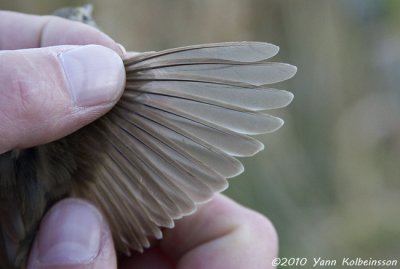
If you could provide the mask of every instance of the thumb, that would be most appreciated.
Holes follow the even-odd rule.
[[[64,269],[70,268],[79,269],[116,269],[117,265],[114,247],[110,230],[98,210],[87,202],[79,199],[66,199],[55,205],[46,215],[41,223],[39,232],[33,244],[28,263],[27,269],[53,269],[51,268]]]
[[[59,46],[34,49],[0,51],[0,141],[0,153],[16,148],[24,148],[46,143],[60,138],[73,132],[106,113],[118,100],[122,93],[125,82],[125,72],[122,60],[113,50],[97,45],[87,45],[85,46]]]

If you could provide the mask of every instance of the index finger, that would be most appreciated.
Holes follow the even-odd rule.
[[[143,254],[136,254],[122,262],[122,268],[197,268],[206,269],[228,268],[233,269],[246,268],[250,269],[257,268],[274,268],[272,261],[277,256],[278,244],[277,235],[273,226],[267,218],[234,202],[221,194],[217,194],[212,201],[200,207],[196,213],[176,222],[176,227],[171,230],[165,230],[164,237],[158,246],[152,248]]]
[[[212,201],[199,208],[199,212],[191,216],[184,218],[176,223],[176,228],[165,233],[165,238],[161,243],[161,247],[169,256],[179,260],[178,268],[205,268],[209,269],[224,268],[273,268],[272,261],[277,255],[277,236],[273,225],[263,216],[234,202],[230,199],[218,193]]]
[[[8,11],[0,11],[0,50],[8,50],[33,48],[62,45],[80,45],[95,44],[104,46],[112,49],[121,55],[122,51],[116,42],[96,28],[77,22],[53,16],[41,16],[31,15]]]

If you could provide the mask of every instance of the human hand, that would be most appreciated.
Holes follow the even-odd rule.
[[[117,101],[121,95],[125,84],[125,72],[123,63],[118,53],[123,54],[118,45],[110,38],[95,28],[83,24],[49,16],[36,16],[4,11],[0,11],[0,81],[1,85],[0,104],[0,154],[15,148],[25,148],[49,142],[60,138],[73,132],[106,113]],[[98,44],[103,46],[73,46],[72,45]]]
[[[110,38],[98,30],[83,24],[49,16],[36,16],[4,11],[0,11],[0,139],[0,154],[16,148],[24,148],[46,143],[68,135],[104,114],[112,108],[122,94],[125,82],[125,72],[123,63],[120,56],[122,52],[119,46]],[[52,233],[55,228],[47,226],[41,233],[42,236],[61,238],[62,234]],[[53,249],[53,256],[56,251],[61,257],[66,250],[49,247]],[[73,245],[68,245],[71,251],[80,251]],[[49,244],[50,239],[42,240],[42,244]],[[106,260],[115,262],[115,258]],[[97,44],[102,46],[86,45]]]
[[[266,218],[255,212],[243,207],[222,195],[218,193],[212,201],[200,207],[196,214],[184,218],[176,222],[176,228],[164,230],[164,238],[153,247],[147,250],[142,254],[136,253],[131,256],[121,260],[118,268],[122,269],[145,268],[159,269],[179,268],[218,269],[222,268],[239,269],[274,268],[271,264],[277,253],[277,238],[276,233],[272,225]],[[107,225],[99,212],[87,202],[75,199],[66,199],[55,205],[43,219],[40,230],[32,249],[28,269],[49,269],[53,268],[64,269],[70,268],[89,269],[117,269],[116,258],[111,235]]]
[[[2,87],[0,98],[0,153],[16,148],[24,148],[53,141],[75,131],[105,113],[115,104],[122,92],[125,79],[123,64],[118,54],[122,53],[116,43],[98,30],[82,24],[52,17],[41,17],[0,11],[0,80]],[[263,216],[244,208],[221,195],[217,195],[213,201],[201,207],[196,214],[178,221],[175,230],[165,230],[164,238],[159,244],[142,254],[136,254],[121,261],[119,268],[270,268],[272,259],[277,253],[277,236],[272,226]],[[116,257],[111,235],[105,220],[93,206],[81,200],[68,199],[58,203],[51,209],[43,220],[33,245],[28,264],[28,269],[53,268],[73,268],[116,269]],[[91,46],[70,46],[71,45],[99,44],[105,47]]]

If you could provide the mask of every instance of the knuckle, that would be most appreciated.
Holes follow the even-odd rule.
[[[15,117],[16,115],[16,120],[23,121],[28,121],[37,118],[38,114],[39,116],[42,105],[38,101],[37,95],[36,97],[35,91],[27,81],[18,79],[13,83],[11,87],[13,102],[12,101],[13,107],[13,112]]]
[[[17,80],[14,84],[13,90],[15,94],[16,103],[20,110],[29,112],[32,108],[34,108],[35,101],[33,98],[32,93],[30,87],[26,82],[26,81],[21,80]]]
[[[3,116],[14,121],[29,120],[39,111],[40,105],[38,102],[38,98],[35,94],[35,88],[33,88],[34,83],[32,83],[30,74],[38,71],[29,69],[29,61],[24,57],[17,55],[17,52],[10,52],[7,54],[0,55],[3,62],[14,62],[14,64],[9,66],[3,70],[3,71],[0,75],[0,79],[3,83],[1,91],[1,97],[0,101],[2,109],[1,112]]]

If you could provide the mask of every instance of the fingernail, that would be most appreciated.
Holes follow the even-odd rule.
[[[59,57],[61,63],[67,80],[71,95],[76,106],[81,107],[100,105],[118,100],[122,93],[123,88],[125,84],[125,72],[124,65],[120,56],[112,50],[102,46],[96,45],[87,45],[62,52]]]
[[[96,208],[85,202],[78,200],[73,200],[69,199],[58,204],[50,210],[41,224],[38,241],[38,257],[41,264],[49,265],[80,264],[87,264],[94,260],[99,253],[102,235],[103,222],[102,217]]]

